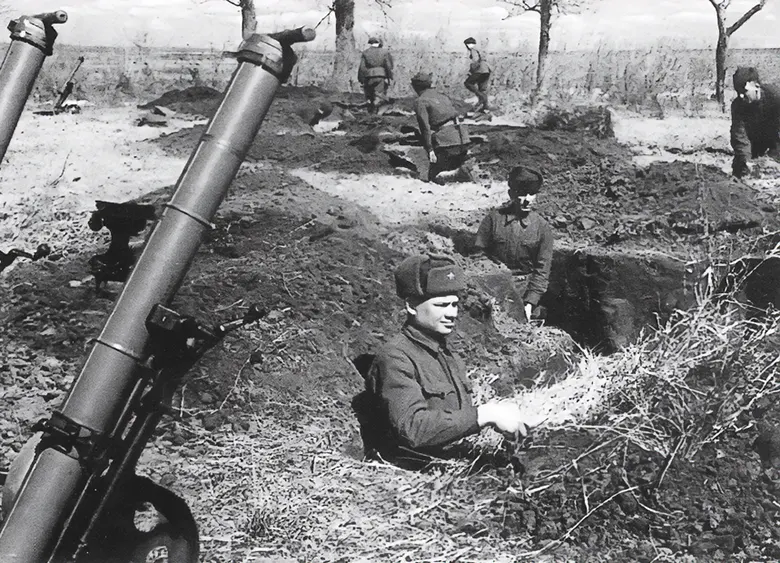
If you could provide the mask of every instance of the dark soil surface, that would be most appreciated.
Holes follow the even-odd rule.
[[[471,151],[475,164],[496,180],[503,181],[509,169],[521,163],[543,171],[546,179],[538,210],[559,230],[559,238],[574,242],[609,246],[624,242],[668,249],[668,243],[683,245],[700,243],[701,236],[720,231],[758,233],[764,227],[776,228],[779,224],[775,208],[756,191],[713,167],[681,162],[657,163],[644,170],[631,164],[631,153],[608,135],[593,135],[588,120],[580,130],[572,123],[551,130],[478,124],[469,126],[477,141]],[[340,121],[337,135],[316,133],[301,117],[324,101],[332,100],[328,93],[316,88],[283,88],[248,154],[248,161],[279,163],[291,168],[306,167],[321,171],[348,174],[407,174],[405,170],[392,167],[389,158],[382,150],[389,142],[410,142],[416,123],[413,115],[378,118],[337,108],[328,119]],[[190,155],[206,126],[197,126],[156,140],[164,149],[179,156]],[[192,102],[183,95],[178,111],[199,114],[200,100]],[[482,214],[481,210],[465,222],[476,225]],[[409,99],[397,102],[400,108],[410,105]]]
[[[177,415],[184,424],[195,418],[206,431],[228,424],[241,433],[257,411],[289,429],[289,441],[298,438],[301,427],[312,420],[342,419],[350,410],[350,400],[363,384],[347,359],[375,350],[401,323],[403,313],[394,291],[392,269],[404,256],[386,244],[388,231],[366,209],[324,194],[287,173],[285,169],[312,165],[323,171],[395,173],[382,151],[358,140],[381,129],[400,133],[404,116],[382,121],[345,115],[340,137],[315,133],[295,110],[329,96],[317,89],[283,89],[247,158],[262,166],[239,175],[172,306],[209,324],[241,312],[253,302],[268,312],[257,326],[229,337],[199,363],[183,393],[192,411]],[[542,549],[553,540],[564,538],[554,556],[564,561],[776,560],[780,557],[780,481],[775,469],[764,467],[751,447],[756,431],[727,434],[691,462],[630,448],[623,451],[607,448],[585,455],[600,436],[584,431],[540,432],[519,455],[523,470],[516,474],[500,469],[458,480],[450,493],[466,499],[487,492],[495,501],[446,516],[445,533],[502,541],[523,539],[531,549]],[[763,205],[749,188],[713,169],[684,163],[658,164],[642,171],[632,166],[628,152],[611,138],[598,138],[587,132],[474,126],[474,132],[485,140],[474,148],[475,159],[499,180],[518,162],[542,169],[548,178],[541,208],[563,238],[598,247],[633,242],[667,250],[669,244],[699,244],[711,232],[748,233],[778,224],[775,211]],[[84,356],[89,339],[99,333],[121,285],[110,285],[108,295],[98,296],[86,278],[88,260],[97,245],[61,260],[21,265],[4,277],[0,286],[0,412],[14,412],[13,419],[0,417],[4,463],[21,447],[34,418],[57,406]],[[550,368],[549,357],[559,342],[543,341],[538,328],[527,326],[519,339],[502,336],[483,316],[483,294],[473,287],[466,299],[455,347],[479,370],[505,374],[492,385],[504,396],[522,385],[527,374]],[[183,113],[208,115],[213,91],[169,93],[147,105],[163,105]],[[190,154],[204,128],[200,126],[162,138],[162,146],[177,154]],[[354,431],[329,447],[344,458],[359,455],[359,438]],[[165,424],[158,436],[186,446],[187,435]],[[255,393],[235,393],[236,382],[244,369]],[[141,200],[159,206],[171,196],[168,188]],[[528,497],[518,482],[548,487]],[[292,399],[302,410],[283,408]],[[416,523],[424,530],[425,516]]]

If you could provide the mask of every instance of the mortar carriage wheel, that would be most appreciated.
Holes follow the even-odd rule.
[[[101,519],[105,524],[95,532],[95,540],[90,542],[89,552],[76,560],[80,563],[197,563],[199,559],[199,541],[197,527],[190,510],[184,501],[174,493],[145,477],[133,476],[122,489],[121,497]]]

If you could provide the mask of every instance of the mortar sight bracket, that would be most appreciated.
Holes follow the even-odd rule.
[[[89,261],[89,269],[95,280],[96,287],[98,291],[105,282],[112,281],[124,282],[132,271],[136,258],[134,251],[130,246],[130,238],[139,234],[146,228],[148,222],[155,219],[155,210],[153,206],[130,203],[115,203],[103,201],[96,201],[96,210],[92,214],[88,223],[90,229],[96,232],[104,227],[108,229],[111,235],[111,240],[106,252],[92,257]]]

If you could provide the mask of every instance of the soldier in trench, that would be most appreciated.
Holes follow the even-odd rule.
[[[521,165],[511,170],[508,177],[508,193],[510,201],[502,206],[492,209],[479,225],[474,244],[476,250],[493,260],[503,264],[511,270],[516,298],[522,301],[525,319],[529,320],[539,316],[539,301],[547,290],[552,262],[554,235],[551,227],[533,208],[543,184],[542,174],[536,170]]]
[[[368,40],[369,48],[362,52],[358,72],[358,80],[362,86],[369,106],[369,113],[380,113],[388,105],[387,91],[393,79],[393,71],[394,65],[392,56],[379,39],[372,37]]]
[[[425,180],[439,184],[444,183],[438,176],[441,172],[460,169],[464,177],[471,179],[472,174],[468,164],[470,139],[467,127],[463,124],[450,98],[432,88],[432,74],[420,71],[411,80],[412,87],[418,96],[414,108],[419,128],[420,140],[427,154],[429,165]]]
[[[767,155],[780,160],[780,86],[761,83],[758,71],[752,67],[739,67],[734,74],[733,81],[737,96],[731,104],[731,144],[734,151],[732,170],[734,177],[744,177],[751,172],[750,160],[762,156]]]
[[[491,427],[514,437],[526,437],[528,430],[517,403],[492,401],[476,407],[473,403],[464,364],[448,344],[447,337],[454,331],[459,308],[459,294],[467,287],[464,272],[449,257],[416,255],[404,260],[395,271],[396,293],[403,301],[407,319],[400,332],[379,351],[365,376],[366,388],[363,399],[373,405],[368,424],[364,418],[361,423],[367,453],[409,468],[419,468],[437,459],[458,456],[462,451],[457,444],[462,438],[479,432],[482,428]],[[372,430],[369,437],[365,431],[368,426]]]

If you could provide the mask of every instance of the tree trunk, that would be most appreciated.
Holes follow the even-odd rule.
[[[716,74],[715,93],[716,99],[725,113],[725,86],[726,64],[729,36],[725,21],[726,14],[724,8],[716,7],[716,11],[718,28],[718,37],[716,47]]]
[[[254,4],[254,0],[241,0],[240,4],[242,19],[242,38],[245,40],[257,31],[257,23],[256,12]]]
[[[716,80],[715,91],[716,99],[724,112],[726,108],[725,103],[725,89],[726,67],[726,61],[729,37],[726,33],[719,35],[716,47]]]
[[[352,76],[356,71],[356,48],[354,35],[355,13],[355,0],[333,0],[333,9],[335,14],[336,34],[336,51],[331,82],[333,87],[343,90],[349,90]]]
[[[539,4],[540,22],[540,31],[537,60],[536,79],[535,89],[533,96],[535,102],[543,95],[546,72],[546,64],[549,51],[550,36],[550,32],[552,21],[553,0],[540,0]]]

